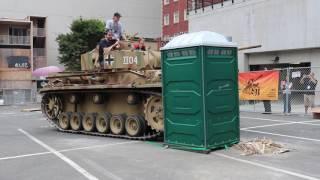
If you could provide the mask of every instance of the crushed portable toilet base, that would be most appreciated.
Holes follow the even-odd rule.
[[[163,90],[164,104],[165,132],[164,136],[166,144],[172,147],[193,150],[206,151],[231,145],[239,142],[240,137],[239,120],[238,79],[237,48],[235,44],[229,41],[222,35],[212,32],[205,31],[181,35],[175,38],[166,45],[162,50]]]

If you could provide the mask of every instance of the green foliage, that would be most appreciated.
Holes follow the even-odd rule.
[[[64,65],[68,71],[75,71],[81,69],[80,59],[82,54],[94,49],[99,41],[103,36],[105,25],[103,21],[95,19],[84,19],[80,18],[73,21],[70,28],[71,32],[70,33],[62,34],[58,35],[57,40],[59,47],[59,51],[60,55],[58,58],[60,63]]]

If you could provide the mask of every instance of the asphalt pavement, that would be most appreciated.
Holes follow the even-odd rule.
[[[63,179],[74,180],[96,179],[105,180],[183,180],[211,180],[216,179],[239,180],[243,179],[248,180],[299,179],[320,180],[320,121],[311,119],[311,116],[304,116],[294,115],[290,116],[276,115],[266,115],[255,113],[241,113],[241,140],[245,141],[260,137],[270,138],[290,149],[290,152],[277,155],[263,155],[243,156],[240,152],[233,148],[214,151],[209,154],[204,154],[164,148],[160,142],[134,141],[119,139],[58,132],[50,126],[40,112],[20,112],[26,106],[0,106],[0,180],[59,180]],[[27,107],[33,107],[38,105],[31,105]]]

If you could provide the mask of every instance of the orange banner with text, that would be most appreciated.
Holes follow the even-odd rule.
[[[240,100],[278,100],[279,77],[279,71],[256,71],[252,72],[249,72],[239,73],[239,92]]]

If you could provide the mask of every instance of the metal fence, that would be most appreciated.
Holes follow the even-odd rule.
[[[301,114],[306,113],[306,107],[308,107],[307,112],[309,114],[311,113],[311,109],[320,106],[320,85],[317,83],[320,78],[320,67],[302,67],[300,68],[292,68],[278,69],[280,74],[279,81],[279,91],[278,93],[279,97],[277,101],[246,101],[240,100],[240,111],[259,112],[266,112],[270,111],[273,113],[283,113],[287,114],[291,113],[296,114]]]
[[[225,3],[229,3],[234,4],[236,0],[187,0],[187,8],[188,12],[194,11],[197,12],[197,10],[204,10],[204,8],[208,7],[212,7],[210,8],[214,9],[214,5],[221,4],[219,5],[224,6]]]
[[[20,36],[4,35],[0,35],[0,44],[9,45],[30,45],[30,36]]]
[[[37,101],[37,94],[34,90],[30,89],[0,89],[0,105],[15,105],[24,104],[33,103]]]
[[[33,28],[33,36],[38,37],[45,37],[46,35],[46,33],[45,28]]]

